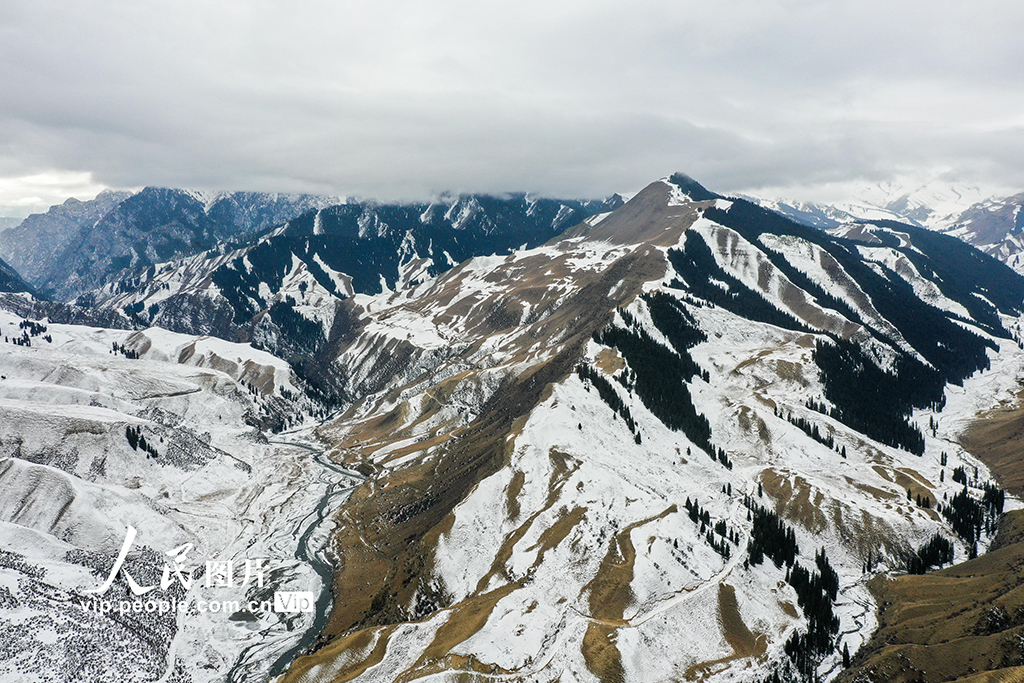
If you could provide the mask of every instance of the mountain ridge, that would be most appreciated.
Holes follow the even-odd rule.
[[[80,229],[99,220],[118,204],[133,193],[103,190],[94,199],[83,201],[71,197],[62,204],[50,207],[46,213],[29,215],[15,227],[0,233],[0,255],[37,287],[45,283],[48,271],[52,266],[52,258],[66,248]]]
[[[929,348],[906,321],[887,324],[873,303],[882,306],[882,297],[901,297],[913,279],[925,279],[910,260],[902,275],[884,264],[897,252],[908,258],[918,247],[898,241],[894,226],[879,229],[894,246],[867,247],[839,242],[819,231],[807,231],[787,221],[781,224],[751,205],[716,198],[689,203],[689,215],[682,221],[670,199],[689,190],[685,182],[680,186],[666,179],[646,188],[621,210],[657,223],[640,228],[623,223],[626,232],[597,230],[617,223],[615,215],[601,219],[596,226],[582,227],[547,245],[498,260],[470,261],[444,274],[433,283],[400,293],[376,295],[358,303],[371,318],[392,319],[390,328],[374,322],[361,329],[379,336],[376,342],[358,343],[338,359],[347,365],[368,363],[397,339],[388,333],[401,315],[401,330],[419,331],[406,339],[420,349],[404,361],[424,374],[397,373],[379,390],[377,402],[360,404],[320,430],[328,440],[339,443],[338,456],[375,472],[379,486],[357,492],[344,512],[350,526],[339,530],[335,551],[349,559],[336,581],[335,590],[347,596],[344,604],[337,604],[320,653],[298,660],[288,680],[317,675],[325,678],[363,671],[368,681],[384,672],[421,676],[448,670],[465,660],[487,663],[477,671],[519,675],[531,681],[549,669],[573,672],[573,678],[625,676],[642,680],[666,674],[636,668],[642,660],[649,666],[667,656],[663,651],[642,656],[608,644],[618,629],[636,630],[627,614],[611,611],[574,627],[570,637],[556,615],[538,616],[538,623],[527,628],[524,645],[541,637],[540,631],[559,633],[556,649],[544,648],[524,660],[520,650],[491,647],[504,615],[519,613],[530,604],[557,605],[556,594],[586,616],[601,600],[587,602],[587,588],[607,584],[631,591],[638,601],[646,594],[630,580],[615,579],[611,566],[588,563],[567,549],[576,543],[593,550],[597,559],[601,556],[594,535],[601,529],[630,529],[662,519],[674,519],[669,502],[675,499],[677,512],[682,510],[682,493],[665,499],[649,490],[658,477],[671,477],[666,456],[675,451],[674,463],[683,462],[691,476],[710,477],[714,483],[704,493],[729,486],[753,497],[763,487],[777,510],[796,520],[801,546],[824,533],[841,533],[830,526],[829,513],[853,521],[858,515],[834,493],[843,480],[816,467],[846,467],[846,457],[864,458],[875,470],[894,472],[869,484],[890,491],[880,499],[893,503],[906,498],[903,485],[936,501],[938,465],[937,443],[919,427],[919,411],[936,416],[950,395],[921,392],[901,398],[889,407],[875,406],[877,414],[891,412],[907,421],[909,440],[865,446],[864,426],[850,401],[862,401],[862,396],[846,397],[834,391],[846,385],[842,361],[836,366],[826,365],[823,346],[806,340],[831,329],[837,335],[831,343],[849,354],[854,347],[843,347],[840,341],[852,334],[871,344],[868,353],[859,352],[853,367],[880,363],[880,368],[890,368],[892,362],[907,364],[909,374],[892,387],[900,393],[916,383],[914,375],[938,366],[945,377],[936,386],[968,382],[990,364],[989,353],[996,344],[986,326],[1005,343],[1011,335],[1001,323],[979,322],[966,313],[978,342],[957,333],[958,325],[948,320],[934,332],[953,345],[980,344],[972,355],[977,366],[958,368],[942,358],[941,344]],[[501,272],[550,270],[565,279],[568,273],[544,262],[584,263],[583,252],[589,265],[573,272],[576,278],[611,272],[614,267],[638,273],[640,282],[628,287],[602,280],[596,286],[626,297],[619,308],[615,298],[596,307],[611,316],[613,335],[603,333],[588,342],[581,362],[591,368],[578,379],[566,371],[574,363],[563,355],[574,347],[570,330],[561,331],[552,314],[519,327],[488,328],[470,321],[442,333],[449,322],[440,309],[431,314],[433,299],[451,288],[477,292],[471,310],[487,310],[490,300],[518,300],[511,278],[501,278]],[[729,380],[715,347],[684,331],[694,324],[706,337],[731,338],[727,350],[754,327],[767,337],[783,341],[777,366],[744,348],[732,362],[738,370],[747,366],[747,359],[757,359],[755,373],[775,376],[776,368],[819,364],[826,378],[839,371],[838,380],[822,380],[804,370],[791,370],[800,381],[784,381],[785,389],[755,389],[756,400],[739,398],[752,392],[745,380]],[[912,542],[893,540],[905,532],[896,532],[915,518],[924,527],[915,533],[922,543],[935,511],[911,505],[904,520],[873,511],[875,532],[860,537],[852,554],[827,541],[829,557],[840,566],[842,591],[851,591],[851,558],[857,567],[870,552],[880,553],[892,567],[913,550]],[[604,508],[590,497],[578,497],[573,492],[617,486],[596,473],[610,467],[632,492],[598,496],[603,501],[653,497],[648,513],[612,513],[618,523],[586,521]],[[536,407],[514,398],[508,406],[501,398],[501,387],[515,379],[494,372],[514,361],[525,368],[551,367],[539,377],[547,384]],[[683,383],[689,390],[672,389],[678,400],[692,405],[692,415],[668,430],[665,426],[676,410],[659,403],[659,376],[689,355],[697,368]],[[726,551],[713,540],[702,546],[685,533],[686,521],[657,526],[656,539],[684,536],[694,566],[715,566],[713,558]],[[464,440],[476,432],[477,420],[493,420],[491,410],[510,411],[509,418],[518,426],[504,433],[505,447],[499,434],[489,447]],[[351,662],[336,668],[342,651],[370,636],[391,638],[387,652],[420,652],[408,659],[376,650],[358,665]],[[485,341],[441,355],[432,353],[434,334],[471,339],[481,334],[502,338],[503,354],[496,356]],[[822,448],[794,473],[795,462],[764,459],[776,438],[786,442],[795,437],[804,452]],[[852,306],[823,297],[813,283],[847,283],[851,293],[871,283],[871,293]],[[490,615],[485,624],[474,620],[475,635],[452,641],[444,620],[479,610]],[[631,256],[628,235],[648,237],[661,235],[665,241],[685,240],[679,257],[671,257],[674,248],[649,249]],[[723,496],[718,502],[701,498],[701,505],[713,506],[713,520],[724,513],[729,536],[731,523],[745,528],[737,498]],[[801,260],[805,278],[766,249],[767,244],[792,259],[796,245],[823,265],[832,263],[834,270],[811,270],[811,261]],[[691,239],[705,244],[719,271],[710,270],[708,261],[699,270],[680,270],[689,254]],[[569,288],[559,304],[544,306],[545,311],[562,311],[566,321],[577,321],[579,314],[569,302],[588,288],[585,279]],[[940,290],[931,292],[934,310],[951,314],[956,302],[963,307],[974,294],[950,290],[951,299]],[[750,318],[750,311],[765,310],[765,305],[790,313],[796,325],[777,317],[783,326]],[[746,286],[759,293],[743,309],[735,297],[703,299],[722,286],[714,281],[727,284],[726,293],[741,293]],[[812,386],[818,386],[828,407],[808,408],[785,393],[794,389],[801,398]],[[470,478],[458,486],[440,485],[435,489],[427,472],[449,472]],[[472,404],[481,408],[463,416],[453,408],[450,397],[468,396],[484,391]],[[1024,281],[1011,272],[1016,293],[1007,312],[1018,320]],[[831,512],[814,513],[801,489],[830,501]],[[732,403],[719,404],[714,382],[735,383],[743,389],[727,394]],[[672,660],[672,666],[693,671],[719,660],[710,649],[706,665],[697,660]],[[850,271],[846,267],[862,257],[862,249],[870,249],[876,267]],[[543,569],[550,553],[591,567],[585,571],[572,564],[555,564],[559,569]],[[752,443],[737,424],[772,435],[765,444]],[[788,660],[779,641],[767,649],[780,668]],[[737,591],[741,613],[752,609],[753,594]],[[1000,346],[1005,357],[1020,360],[1017,343]],[[659,558],[660,574],[644,559],[648,580],[669,571]],[[654,294],[677,301],[655,313]],[[441,491],[468,490],[469,497],[457,503]],[[816,662],[836,668],[838,649]],[[641,463],[648,478],[641,481],[627,472]],[[645,365],[643,348],[663,360],[652,366]],[[942,245],[967,252],[972,249],[951,239]],[[709,288],[695,291],[697,275],[708,278]],[[488,288],[458,284],[482,277]],[[412,621],[425,624],[413,633],[400,625]],[[589,444],[588,433],[602,433],[602,444]],[[600,388],[600,399],[588,398],[587,386]],[[609,549],[610,557],[627,542],[619,538]],[[630,554],[632,563],[641,562],[635,540]],[[487,501],[509,499],[504,512]],[[751,232],[748,226],[752,212],[761,229]],[[669,332],[676,331],[692,341],[678,343]],[[531,344],[530,339],[553,339],[550,346]],[[727,559],[723,571],[738,572],[737,565]],[[396,539],[416,539],[413,551]],[[654,196],[664,202],[660,214],[654,211]],[[838,609],[851,620],[851,602]],[[797,672],[807,659],[789,659]],[[728,513],[722,504],[731,499],[738,506]],[[630,453],[629,462],[617,462],[617,453]],[[537,658],[546,664],[539,670],[528,665]],[[633,257],[652,261],[641,270]],[[574,588],[552,584],[555,575]],[[927,455],[927,462],[918,462],[917,447]],[[804,640],[792,640],[795,657]],[[479,553],[468,549],[484,543],[487,549]],[[437,293],[422,299],[421,287]],[[689,644],[694,656],[700,657],[698,644]],[[710,370],[712,383],[697,377]],[[436,397],[420,406],[418,396]],[[767,605],[754,611],[763,620]],[[530,369],[516,371],[522,377],[531,377]],[[544,585],[533,589],[526,577]],[[450,653],[445,661],[433,650]],[[374,518],[372,535],[364,531]],[[555,591],[541,599],[537,591]],[[652,274],[669,270],[660,277],[648,280]],[[702,415],[710,429],[700,428]],[[679,285],[671,285],[673,277],[681,278]],[[586,307],[593,315],[595,300]],[[381,557],[393,557],[392,562],[381,562]],[[840,434],[856,434],[852,441]],[[630,637],[631,649],[639,641]],[[414,570],[425,565],[433,570]],[[812,424],[823,419],[826,426]],[[865,612],[855,618],[868,619]],[[901,350],[906,343],[912,351]]]
[[[123,311],[143,325],[156,324],[181,332],[216,335],[235,341],[250,341],[308,369],[328,395],[342,390],[332,372],[321,377],[319,355],[347,326],[347,301],[360,294],[372,294],[406,288],[443,272],[471,256],[503,253],[544,242],[571,224],[601,210],[602,203],[530,198],[521,194],[503,198],[470,195],[422,204],[349,203],[308,211],[284,224],[269,228],[248,241],[151,268],[140,276],[117,281],[84,297],[82,303],[110,310]]]

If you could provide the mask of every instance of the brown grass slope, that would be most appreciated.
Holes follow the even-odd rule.
[[[1002,486],[1009,492],[1017,496],[1024,495],[1024,424],[1024,391],[1018,395],[1014,406],[994,409],[973,423],[960,440],[965,449],[981,459],[992,471]]]
[[[1024,624],[1024,511],[1014,511],[1004,515],[992,550],[979,558],[923,576],[878,577],[870,584],[880,607],[878,631],[855,658],[852,667],[837,679],[842,683],[937,683],[949,681],[981,682],[1024,681]]]

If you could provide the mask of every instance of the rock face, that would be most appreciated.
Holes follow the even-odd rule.
[[[11,266],[2,260],[0,260],[0,292],[5,293],[32,292],[32,289]]]
[[[20,272],[27,281],[37,287],[45,284],[57,258],[75,238],[80,229],[91,227],[121,202],[132,195],[128,192],[114,192],[104,190],[93,200],[83,201],[71,198],[60,205],[51,207],[45,214],[33,214],[24,219],[18,226],[0,233],[0,256]]]
[[[154,264],[209,249],[225,239],[281,223],[312,208],[334,203],[336,198],[301,195],[285,195],[247,192],[208,194],[172,189],[146,188],[120,202],[95,223],[83,225],[60,251],[54,251],[40,282],[40,291],[60,300],[70,300],[86,291],[100,287],[116,278],[121,272],[139,272]]]

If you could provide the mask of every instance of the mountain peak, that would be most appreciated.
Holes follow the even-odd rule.
[[[677,187],[693,201],[706,201],[721,198],[721,196],[708,190],[693,178],[681,172],[675,172],[667,180],[667,182]]]
[[[651,183],[626,202],[608,212],[589,219],[566,233],[567,238],[586,236],[589,240],[609,242],[613,244],[635,244],[646,243],[663,247],[676,245],[683,231],[698,217],[700,208],[696,202],[711,201],[722,197],[709,191],[690,177],[677,172],[671,176]]]

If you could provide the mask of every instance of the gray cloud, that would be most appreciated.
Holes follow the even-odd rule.
[[[483,3],[454,0],[385,3],[256,1],[241,3],[6,0],[0,17],[0,176],[8,179],[45,172],[89,172],[97,183],[123,188],[151,184],[191,187],[324,192],[403,199],[444,191],[528,191],[591,196],[635,188],[679,168],[724,191],[944,173],[949,178],[1001,187],[1024,187],[1024,53],[1015,32],[1024,14],[1018,3],[827,1],[642,2]]]

